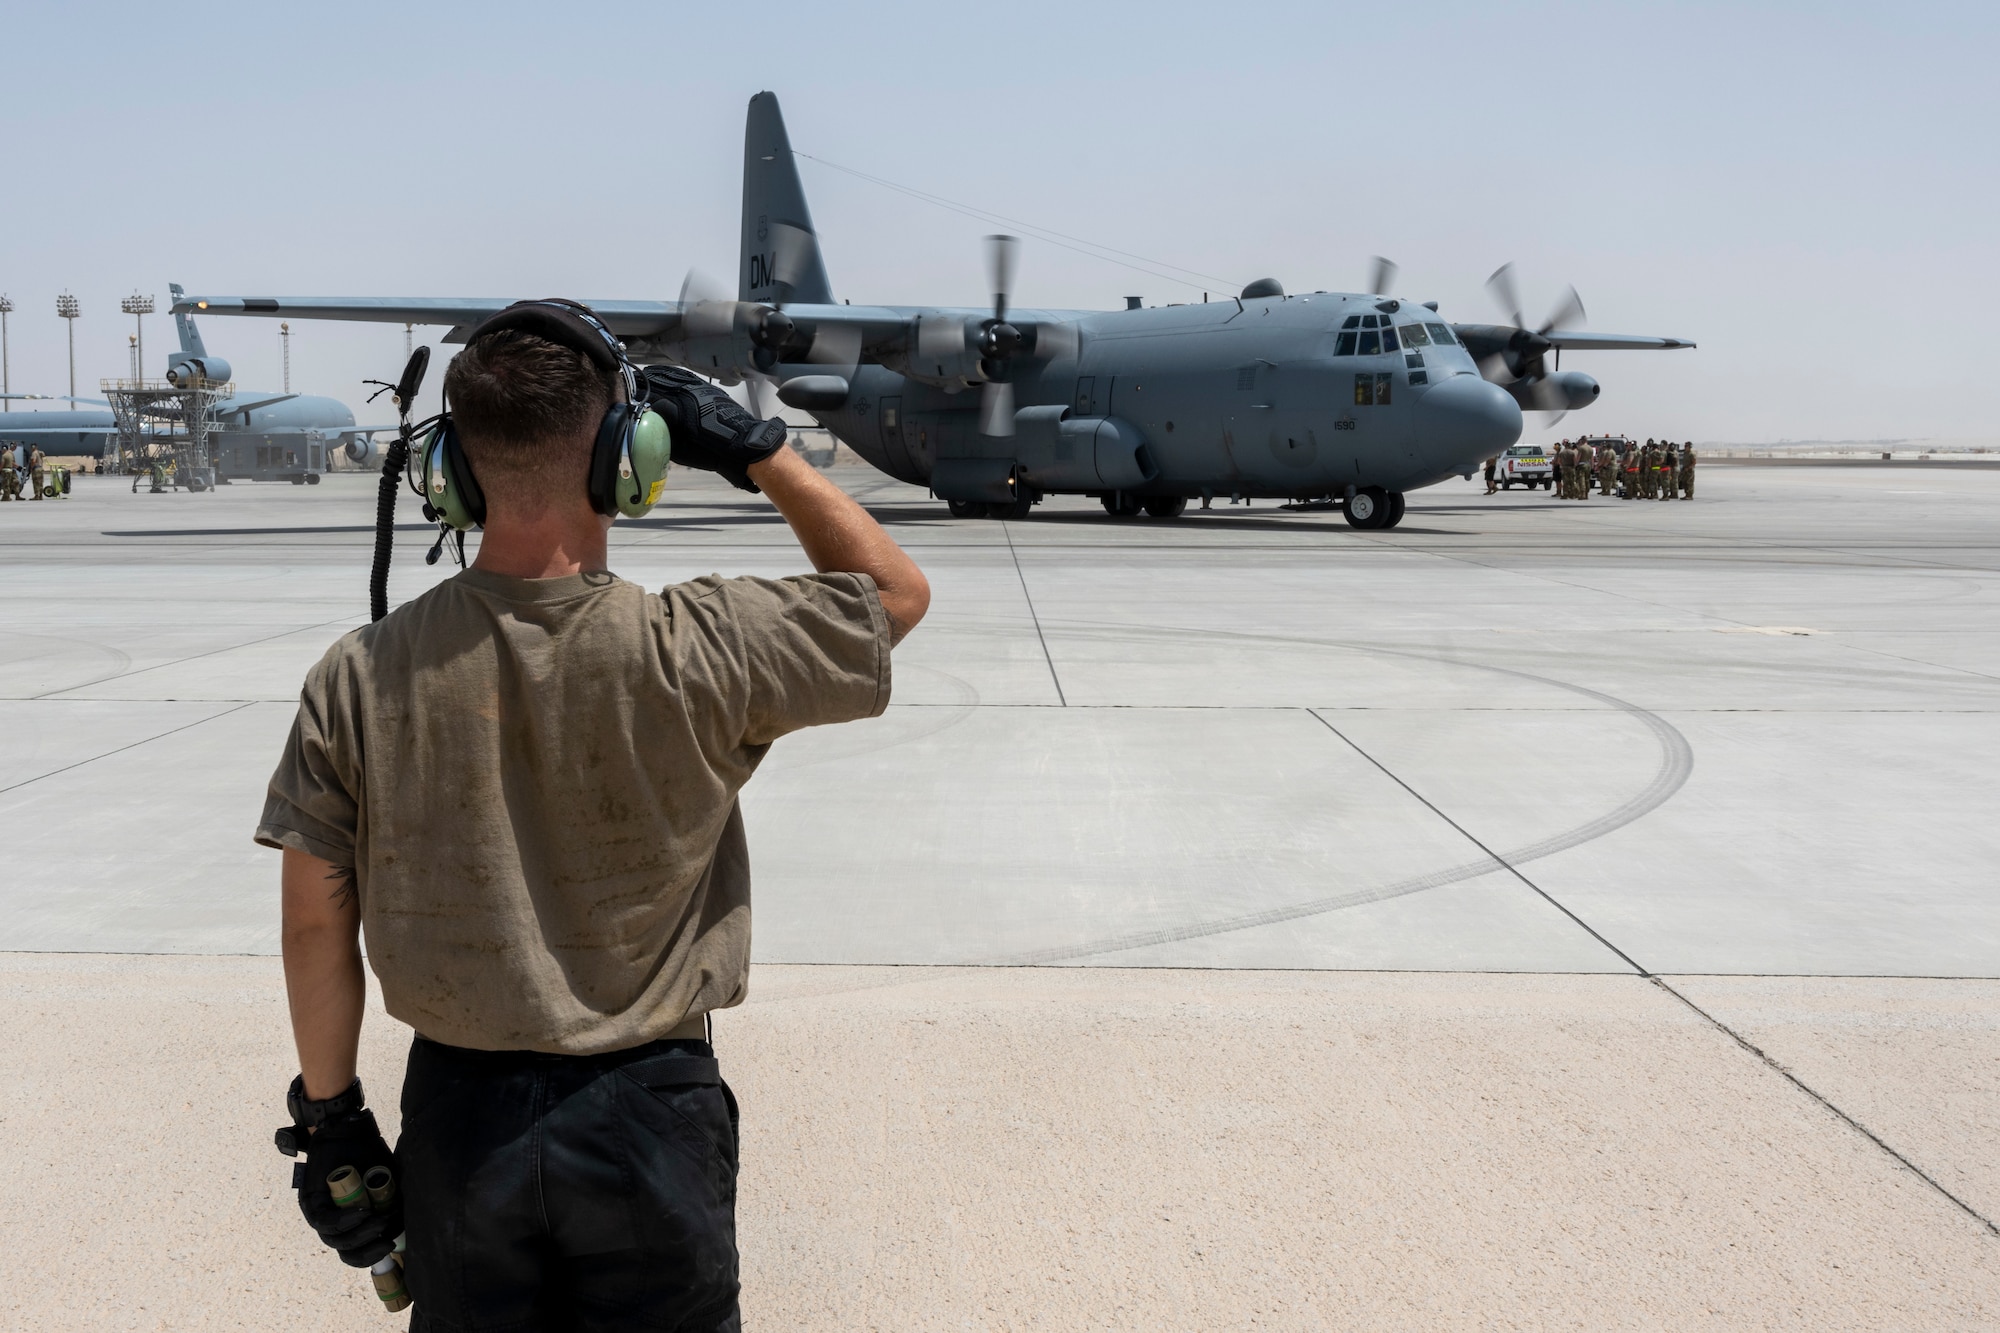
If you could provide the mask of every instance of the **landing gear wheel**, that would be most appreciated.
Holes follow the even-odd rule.
[[[984,516],[986,507],[982,502],[952,499],[947,501],[948,512],[955,518],[972,518]]]
[[[1033,494],[1024,489],[1010,501],[990,503],[984,507],[986,516],[993,519],[1019,521],[1027,518],[1033,506]]]
[[[1395,528],[1405,516],[1405,496],[1401,493],[1391,492],[1387,494],[1389,506],[1386,518],[1381,527],[1385,529]]]
[[[1347,500],[1343,508],[1344,515],[1349,525],[1358,529],[1373,530],[1386,526],[1392,506],[1389,496],[1381,488],[1371,486],[1360,490]]]
[[[316,473],[308,473],[305,478],[306,484],[311,485],[316,485],[320,484],[320,474]]]
[[[1123,491],[1108,493],[1101,497],[1101,502],[1107,514],[1116,517],[1133,517],[1140,511],[1139,501]]]
[[[1187,507],[1187,498],[1175,496],[1149,498],[1143,502],[1143,507],[1148,515],[1155,518],[1168,519],[1180,517]]]

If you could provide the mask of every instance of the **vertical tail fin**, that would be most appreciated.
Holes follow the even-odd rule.
[[[205,346],[191,316],[176,310],[174,317],[180,343],[180,350],[201,359],[207,359]],[[185,290],[178,284],[170,284],[170,291],[177,306]]]
[[[746,127],[743,182],[741,262],[739,276],[739,299],[755,302],[787,301],[808,304],[832,304],[834,299],[776,95],[767,91],[756,94],[749,103]]]

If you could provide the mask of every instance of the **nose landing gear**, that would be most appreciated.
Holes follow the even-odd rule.
[[[1344,515],[1350,526],[1365,530],[1381,530],[1395,527],[1401,520],[1405,511],[1405,500],[1402,493],[1386,491],[1379,487],[1370,486],[1359,490],[1344,503]]]

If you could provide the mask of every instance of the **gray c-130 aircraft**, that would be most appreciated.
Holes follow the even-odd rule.
[[[806,412],[883,473],[932,490],[957,516],[1024,517],[1045,494],[1098,497],[1111,515],[1179,516],[1194,497],[1337,500],[1356,528],[1391,528],[1402,518],[1404,493],[1470,472],[1520,438],[1523,408],[1559,413],[1588,405],[1600,392],[1592,377],[1548,363],[1563,351],[1693,347],[1683,339],[1578,332],[1559,327],[1583,314],[1573,291],[1540,329],[1523,323],[1509,265],[1488,281],[1514,319],[1510,325],[1450,323],[1435,308],[1387,296],[1395,267],[1378,259],[1371,293],[1290,294],[1266,278],[1221,301],[1100,311],[1011,308],[1014,237],[988,237],[994,303],[991,309],[851,305],[836,303],[776,96],[762,91],[749,101],[737,298],[706,296],[689,280],[676,301],[590,301],[638,364],[673,363],[727,384],[774,385],[780,401]],[[514,299],[203,297],[178,297],[175,312],[450,325],[447,344]]]

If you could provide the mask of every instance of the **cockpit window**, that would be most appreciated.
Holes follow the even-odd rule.
[[[1346,356],[1355,354],[1357,335],[1354,331],[1342,332],[1337,335],[1336,356]]]
[[[1429,333],[1433,342],[1439,345],[1454,345],[1456,340],[1448,326],[1443,324],[1429,324],[1424,326]]]
[[[1423,325],[1409,325],[1400,327],[1398,332],[1405,348],[1427,346],[1430,341]]]
[[[1382,331],[1383,350],[1388,353],[1398,350],[1397,332],[1386,326]],[[1385,327],[1388,322],[1384,320]]]
[[[1358,315],[1349,315],[1343,322],[1340,327],[1344,330],[1349,330],[1358,328],[1362,317]]]
[[[1379,326],[1382,321],[1378,315],[1372,314],[1367,314],[1362,317],[1362,327],[1367,328],[1375,328]]]
[[[1363,356],[1380,354],[1381,348],[1381,335],[1372,329],[1361,332],[1359,341],[1358,354]]]

